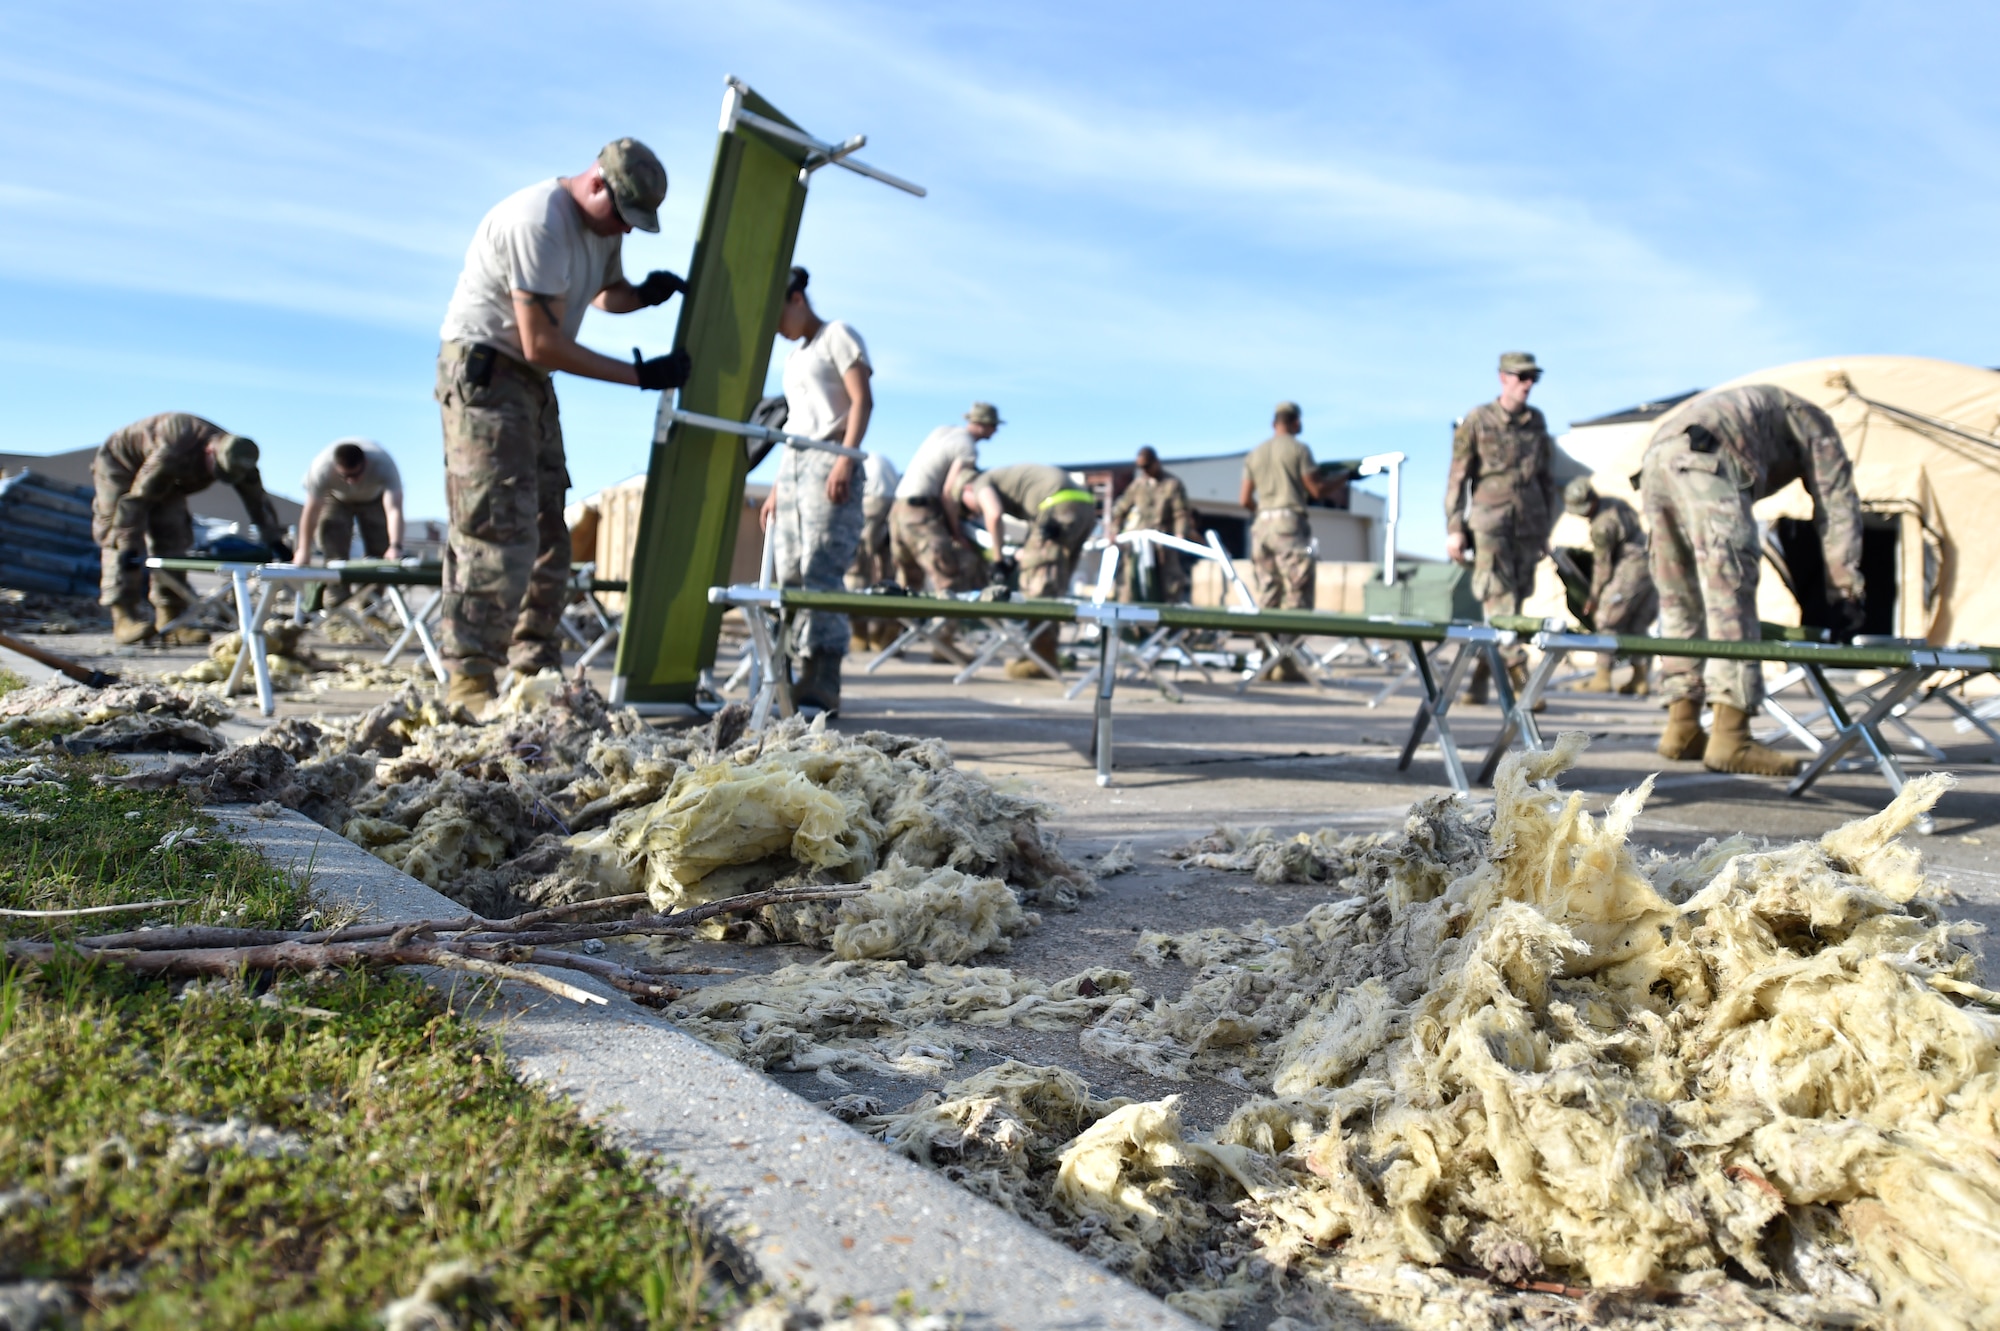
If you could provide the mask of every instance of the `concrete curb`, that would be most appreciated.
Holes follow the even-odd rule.
[[[673,1162],[771,1285],[823,1311],[864,1306],[882,1313],[903,1305],[1001,1331],[1084,1328],[1153,1328],[1192,1331],[1199,1325],[1148,1294],[1078,1256],[1009,1214],[889,1151],[761,1075],[713,1051],[591,978],[565,971],[563,979],[609,996],[609,1006],[581,1007],[517,984],[501,985],[502,998],[480,1018],[504,1026],[504,1048],[521,1072],[575,1099],[584,1113],[615,1128],[623,1140]],[[241,808],[209,810],[272,863],[295,873],[309,872],[318,898],[374,918],[439,918],[462,914],[464,908],[295,812],[265,820]],[[441,972],[427,977],[443,988],[464,980]]]

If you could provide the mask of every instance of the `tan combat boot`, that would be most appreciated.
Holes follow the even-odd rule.
[[[1703,758],[1709,739],[1700,724],[1701,701],[1696,699],[1680,699],[1671,703],[1668,710],[1668,721],[1657,747],[1659,756],[1672,760],[1693,760]]]
[[[129,607],[118,603],[109,607],[113,625],[113,635],[116,642],[125,645],[134,645],[144,643],[152,639],[155,632],[151,613],[137,614]]]
[[[1508,678],[1517,699],[1525,691],[1528,675],[1524,666],[1511,665],[1507,667]],[[1530,710],[1538,715],[1546,710],[1546,697],[1538,697]]]
[[[196,627],[188,626],[173,628],[168,627],[179,612],[160,607],[155,610],[154,628],[160,643],[170,647],[207,645],[211,640],[211,635],[206,631]]]
[[[1046,625],[1031,637],[1029,645],[1030,656],[1038,658],[1052,669],[1059,670],[1056,654],[1058,630],[1052,625]],[[1016,679],[1038,679],[1049,678],[1048,674],[1027,655],[1009,663],[1005,671],[1006,677]]]
[[[1573,685],[1574,691],[1592,693],[1609,693],[1613,691],[1613,659],[1609,654],[1601,653],[1597,657],[1595,672],[1589,680]]]
[[[1704,765],[1711,771],[1781,777],[1796,775],[1800,765],[1799,758],[1778,752],[1750,739],[1748,713],[1729,705],[1717,703],[1714,707],[1712,732],[1703,757]]]
[[[1485,705],[1488,700],[1490,684],[1490,669],[1483,654],[1475,663],[1472,676],[1463,698],[1467,703],[1475,705]]]
[[[494,675],[487,673],[452,672],[446,696],[446,704],[464,706],[476,719],[499,697]]]
[[[1623,695],[1645,697],[1650,695],[1650,658],[1641,657],[1633,660],[1630,678],[1616,690]]]

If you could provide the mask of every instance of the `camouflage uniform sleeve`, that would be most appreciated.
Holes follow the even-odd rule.
[[[260,473],[254,468],[244,479],[233,486],[257,529],[261,543],[275,550],[283,541],[285,530],[278,518],[275,508],[262,485]]]
[[[1125,522],[1136,505],[1137,486],[1136,482],[1126,489],[1113,506],[1111,517],[1110,530],[1114,535],[1123,531]]]
[[[1544,420],[1538,411],[1537,419],[1541,427],[1539,432],[1537,481],[1541,490],[1548,529],[1543,534],[1545,542],[1563,511],[1560,489],[1555,477],[1553,456],[1554,445]]]
[[[1824,552],[1828,581],[1837,594],[1858,599],[1865,589],[1861,571],[1861,510],[1850,463],[1837,432],[1795,410],[1791,412],[1792,426],[1800,441],[1804,485],[1815,499],[1815,524]]]
[[[1199,539],[1184,484],[1177,478],[1172,478],[1167,485],[1165,529],[1183,539],[1194,541]]]
[[[1447,533],[1463,535],[1466,531],[1465,512],[1467,493],[1477,480],[1474,417],[1470,413],[1456,427],[1453,438],[1453,453],[1447,480],[1445,499]]]

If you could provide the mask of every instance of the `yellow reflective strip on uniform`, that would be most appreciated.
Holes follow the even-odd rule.
[[[1089,492],[1076,489],[1064,489],[1056,492],[1041,502],[1038,507],[1038,511],[1044,511],[1058,504],[1077,502],[1095,504],[1096,496]]]

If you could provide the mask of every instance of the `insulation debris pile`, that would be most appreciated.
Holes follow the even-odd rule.
[[[212,728],[233,714],[209,694],[151,683],[120,683],[99,690],[63,680],[15,690],[0,697],[0,743],[12,748],[73,753],[153,751],[157,752],[214,753],[226,747],[227,741]]]
[[[329,668],[299,646],[305,628],[288,622],[272,622],[265,625],[266,663],[274,691],[291,691],[304,687],[317,672]],[[233,631],[216,636],[211,643],[208,658],[182,671],[165,673],[159,676],[161,683],[171,685],[226,684],[241,653],[241,634]],[[238,691],[248,691],[255,687],[251,674],[247,669],[238,682]]]
[[[1494,1311],[1494,1281],[1665,1293],[1684,1302],[1661,1317],[1682,1325],[1841,1320],[1936,1328],[1994,1326],[2000,1283],[2000,996],[1977,985],[1963,926],[1940,921],[1914,852],[1895,839],[1948,784],[1941,776],[1914,781],[1885,812],[1808,842],[1771,848],[1736,836],[1683,857],[1634,858],[1626,839],[1649,788],[1627,793],[1598,818],[1552,784],[1583,743],[1566,735],[1554,753],[1516,757],[1503,766],[1490,823],[1445,800],[1417,806],[1404,835],[1364,848],[1345,880],[1354,895],[1314,907],[1300,923],[1141,940],[1141,956],[1199,967],[1194,986],[1174,1000],[1115,1005],[1082,1036],[1086,1047],[1166,1076],[1224,1076],[1261,1090],[1212,1140],[1187,1140],[1173,1099],[1132,1106],[1093,1101],[1060,1070],[1013,1068],[972,1078],[869,1127],[1213,1322],[1262,1297],[1330,1322],[1357,1291],[1378,1290],[1397,1319],[1475,1324]]]
[[[665,911],[779,885],[864,882],[871,890],[840,902],[770,908],[761,919],[762,934],[827,948],[845,959],[894,958],[951,963],[999,949],[1036,919],[1023,905],[1072,908],[1093,880],[1062,857],[1040,823],[1047,807],[956,767],[945,745],[875,732],[847,736],[795,721],[746,741],[742,708],[726,709],[702,730],[653,730],[627,711],[608,709],[592,688],[548,673],[518,680],[486,722],[441,706],[412,688],[345,725],[287,719],[255,743],[169,773],[131,778],[135,783],[178,783],[210,800],[276,801],[306,813],[432,887],[489,916],[643,891]]]

